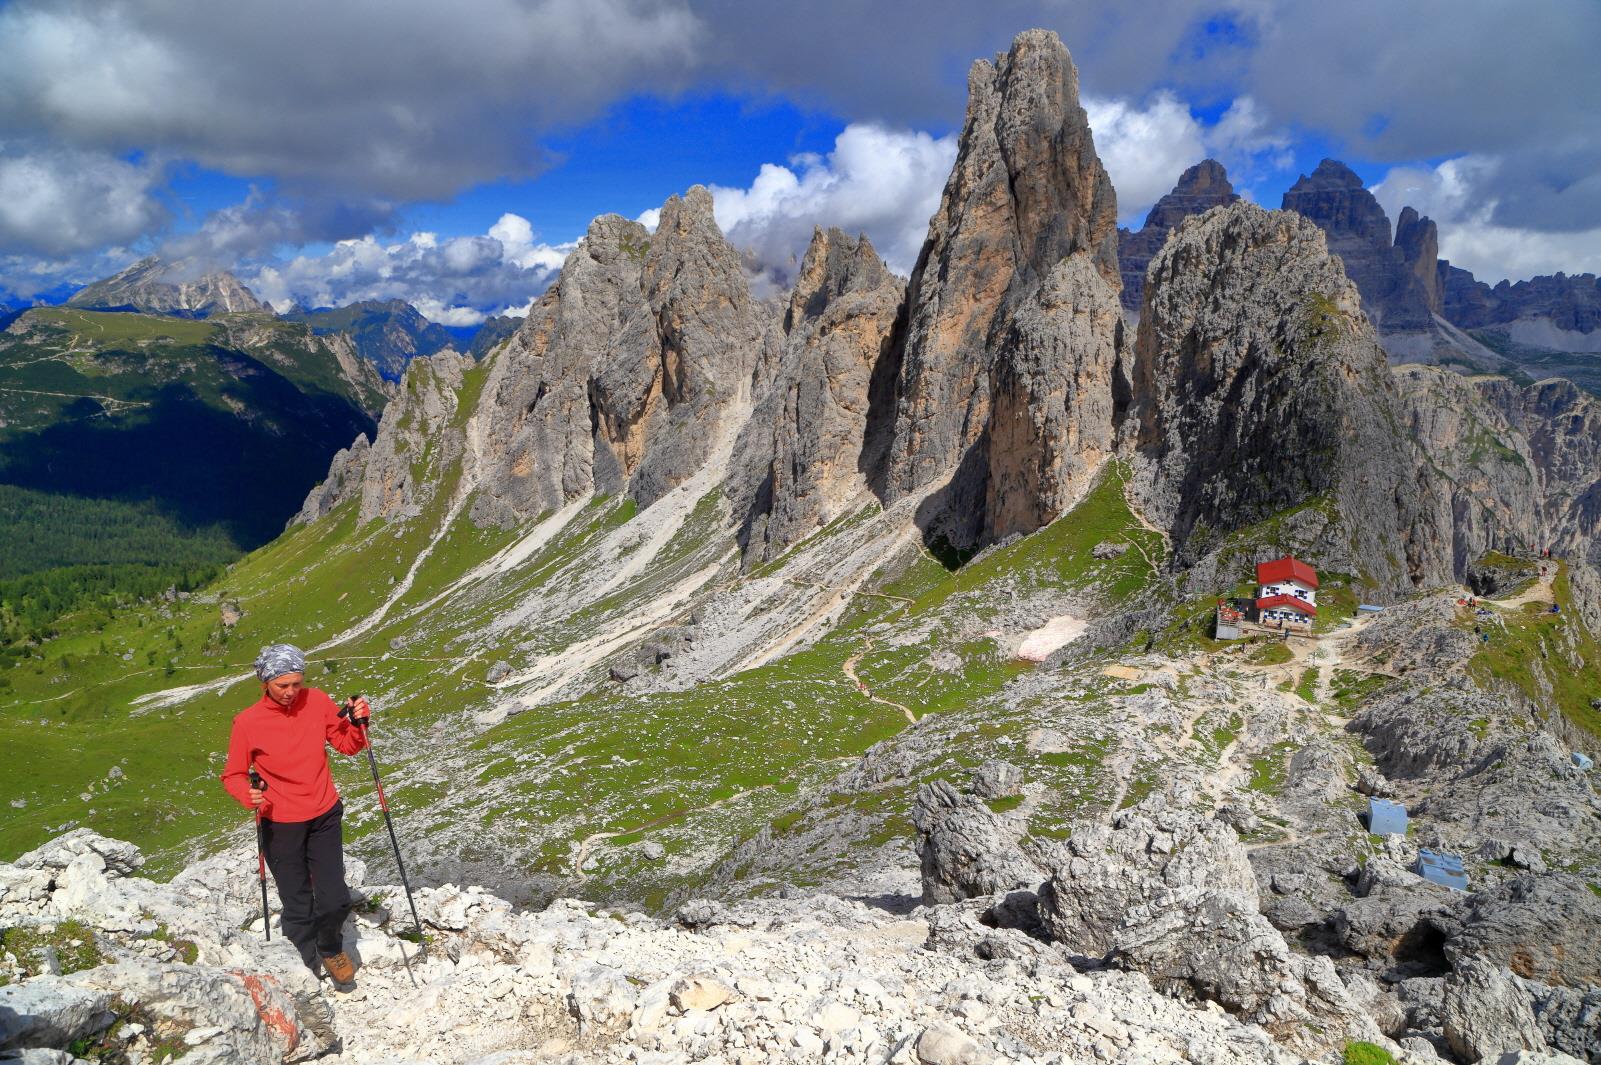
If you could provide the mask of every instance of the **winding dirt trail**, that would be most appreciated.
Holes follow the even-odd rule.
[[[867,636],[863,648],[848,658],[844,663],[842,668],[845,675],[866,698],[873,702],[895,708],[901,711],[909,722],[915,724],[918,718],[910,708],[903,704],[876,695],[865,682],[860,679],[856,671],[856,664],[863,656],[872,652],[876,643],[876,637]]]

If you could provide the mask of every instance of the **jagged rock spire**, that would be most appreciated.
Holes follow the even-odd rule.
[[[904,298],[905,284],[889,272],[865,235],[854,239],[837,229],[815,230],[785,311],[783,357],[772,388],[756,408],[735,448],[726,488],[748,562],[774,556],[839,515],[867,492],[863,460],[874,370],[880,363]]]
[[[892,444],[880,480],[880,491],[889,502],[950,478],[936,521],[951,540],[972,542],[990,531],[984,518],[989,470],[986,446],[998,338],[1014,328],[1017,310],[1033,301],[1064,258],[1085,257],[1094,269],[1073,272],[1074,279],[1092,279],[1115,296],[1118,285],[1115,226],[1115,193],[1095,151],[1085,112],[1079,104],[1077,71],[1056,34],[1034,29],[1018,36],[1008,53],[974,64],[969,73],[969,104],[955,164],[910,284],[907,328],[896,350],[897,400]],[[1079,404],[1077,395],[1057,395],[1072,410]],[[1048,468],[1041,473],[1048,481],[1063,474]]]

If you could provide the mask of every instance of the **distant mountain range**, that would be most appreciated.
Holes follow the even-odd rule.
[[[521,319],[493,317],[476,327],[448,327],[429,321],[408,302],[397,300],[363,300],[342,307],[294,308],[279,316],[288,321],[303,322],[318,336],[345,335],[358,355],[372,364],[384,380],[397,382],[411,359],[453,347],[477,358],[514,330]],[[273,315],[274,311],[229,271],[206,271],[186,262],[170,263],[153,256],[143,259],[112,276],[84,287],[65,300],[66,306],[88,310],[132,312],[198,319],[239,312]],[[13,320],[24,308],[17,308],[9,315]]]
[[[1490,286],[1438,256],[1438,227],[1411,207],[1404,208],[1394,226],[1376,199],[1347,165],[1327,158],[1285,193],[1281,204],[1318,224],[1361,294],[1363,307],[1393,362],[1455,365],[1465,369],[1503,371],[1534,379],[1565,375],[1592,392],[1601,393],[1601,285],[1594,274],[1558,274]],[[1221,164],[1209,159],[1184,172],[1174,189],[1153,207],[1140,231],[1118,230],[1124,307],[1139,314],[1146,266],[1183,218],[1238,200]]]
[[[391,389],[344,335],[317,336],[306,324],[283,321],[265,312],[230,312],[203,319],[54,307],[26,310],[0,334],[0,500],[11,519],[0,532],[0,580],[64,566],[224,562],[274,537],[325,469],[330,455],[362,433],[372,433]]]
[[[358,353],[374,365],[386,380],[397,382],[412,358],[434,354],[457,343],[457,339],[450,330],[425,318],[407,302],[400,300],[362,301],[343,307],[311,310],[295,309],[283,314],[284,319],[307,323],[318,336],[339,333],[349,336]]]

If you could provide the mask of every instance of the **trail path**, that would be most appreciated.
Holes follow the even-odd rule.
[[[1552,586],[1557,566],[1555,561],[1542,561],[1539,566],[1541,571],[1534,584],[1524,591],[1515,596],[1500,600],[1482,599],[1478,601],[1505,609],[1513,609],[1535,601],[1550,603],[1554,602],[1554,594]]]
[[[907,705],[877,696],[857,674],[856,666],[860,659],[873,652],[876,645],[876,637],[870,634],[864,634],[864,646],[846,659],[842,666],[843,673],[856,689],[872,702],[892,707],[901,711],[909,722],[915,724],[918,718]],[[902,609],[909,609],[915,600],[887,593],[862,590],[859,586],[835,588],[794,578],[786,578],[787,583],[832,593],[827,601],[831,610],[832,604],[845,595],[857,595],[891,601]]]
[[[842,668],[845,675],[864,696],[872,702],[896,708],[901,711],[909,722],[915,724],[918,719],[914,713],[908,706],[876,695],[867,684],[860,679],[856,671],[856,664],[863,656],[872,653],[877,639],[872,636],[866,636],[863,648],[845,660]]]

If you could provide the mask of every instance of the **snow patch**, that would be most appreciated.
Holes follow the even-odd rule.
[[[1057,615],[1043,625],[1027,634],[1018,647],[1017,657],[1025,661],[1042,662],[1057,650],[1081,636],[1087,627],[1086,621],[1071,615]]]

